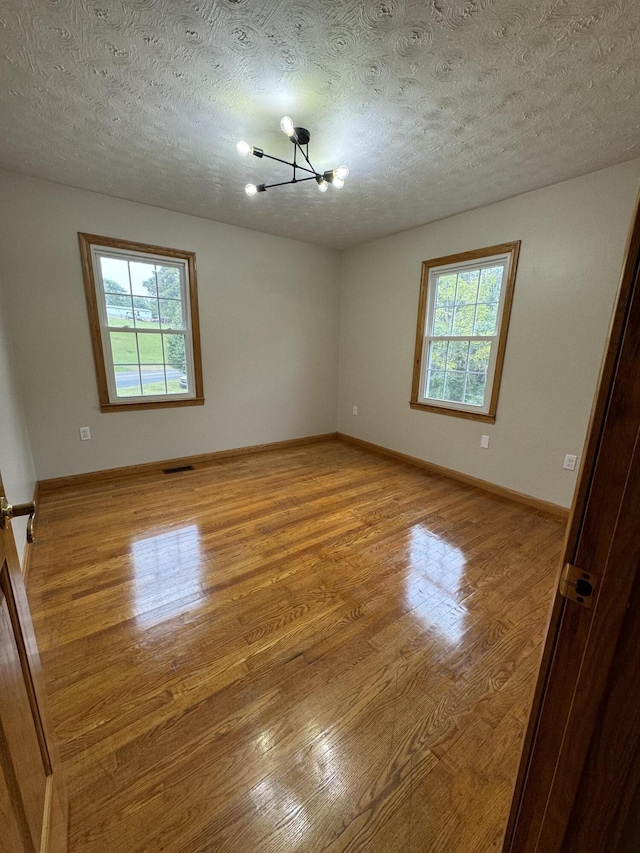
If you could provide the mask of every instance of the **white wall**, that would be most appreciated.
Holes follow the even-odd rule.
[[[640,176],[638,160],[348,250],[342,254],[342,298],[339,304],[340,254],[331,250],[24,177],[0,171],[0,242],[6,310],[37,472],[40,479],[334,431],[341,431],[568,507],[577,475],[562,469],[563,454],[581,452],[621,266],[626,235]],[[206,405],[202,407],[103,414],[99,411],[76,233],[80,230],[197,251]],[[488,425],[408,408],[421,261],[429,258],[517,239],[523,240],[496,424]],[[27,447],[17,454],[23,485],[13,489],[19,500],[29,499],[34,477]],[[340,397],[337,405],[338,310],[340,306]],[[80,443],[77,427],[91,426],[93,441]],[[20,421],[15,404],[2,407],[2,417]],[[492,436],[489,451],[479,449],[482,433]]]
[[[38,479],[47,478],[336,431],[337,400],[339,255],[336,251],[0,171],[0,252],[7,304]],[[196,251],[197,261],[205,398],[205,406],[146,411],[100,413],[99,407],[76,232],[80,231]],[[79,442],[79,426],[91,427],[92,441]]]
[[[8,335],[4,302],[0,291],[0,471],[8,502],[19,503],[30,501],[33,496],[36,478],[24,411]],[[26,518],[19,518],[12,522],[12,526],[20,559],[22,560],[26,536]]]
[[[581,454],[622,263],[625,243],[640,176],[640,160],[636,160],[348,250],[343,254],[340,347],[340,387],[338,429],[344,433],[567,507],[571,502],[577,474],[562,469],[564,453]],[[519,239],[522,243],[500,396],[495,426],[409,408],[421,264],[423,260]],[[480,434],[490,435],[490,450],[480,449]],[[358,405],[358,416],[352,416],[352,405]]]

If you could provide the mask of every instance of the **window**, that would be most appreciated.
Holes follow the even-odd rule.
[[[107,411],[204,404],[196,284],[195,253],[79,233],[79,236],[101,409]]]
[[[494,423],[496,413],[520,241],[423,262],[412,389],[411,407]]]

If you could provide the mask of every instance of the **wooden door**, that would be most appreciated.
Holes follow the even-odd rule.
[[[39,658],[25,591],[12,532],[9,525],[0,530],[0,853],[64,853],[67,848],[67,805],[55,748],[47,725],[46,698],[43,688]],[[5,494],[0,479],[0,495]]]
[[[640,341],[640,208],[636,211],[629,238],[620,290],[565,545],[564,560],[592,574],[596,580],[591,609],[557,595],[552,608],[547,639],[504,846],[505,853],[611,853],[623,831],[640,776],[640,642]]]

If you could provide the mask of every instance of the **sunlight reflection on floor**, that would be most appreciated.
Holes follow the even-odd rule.
[[[147,627],[194,608],[199,604],[203,591],[202,579],[205,560],[201,552],[198,525],[190,525],[133,542],[131,546],[134,574],[133,616]]]
[[[457,595],[463,579],[466,559],[462,551],[431,532],[423,525],[416,525],[410,529],[409,551],[412,564],[405,580],[407,603],[421,614],[428,626],[432,626],[441,633],[453,644],[458,644],[464,635],[467,613],[466,608],[460,605]]]

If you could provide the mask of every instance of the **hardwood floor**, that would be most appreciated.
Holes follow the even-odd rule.
[[[335,441],[221,461],[182,474],[145,476],[128,482],[42,495],[28,589],[71,800],[71,853],[257,853],[330,851],[484,853],[500,849],[562,541],[563,521],[541,512]]]

